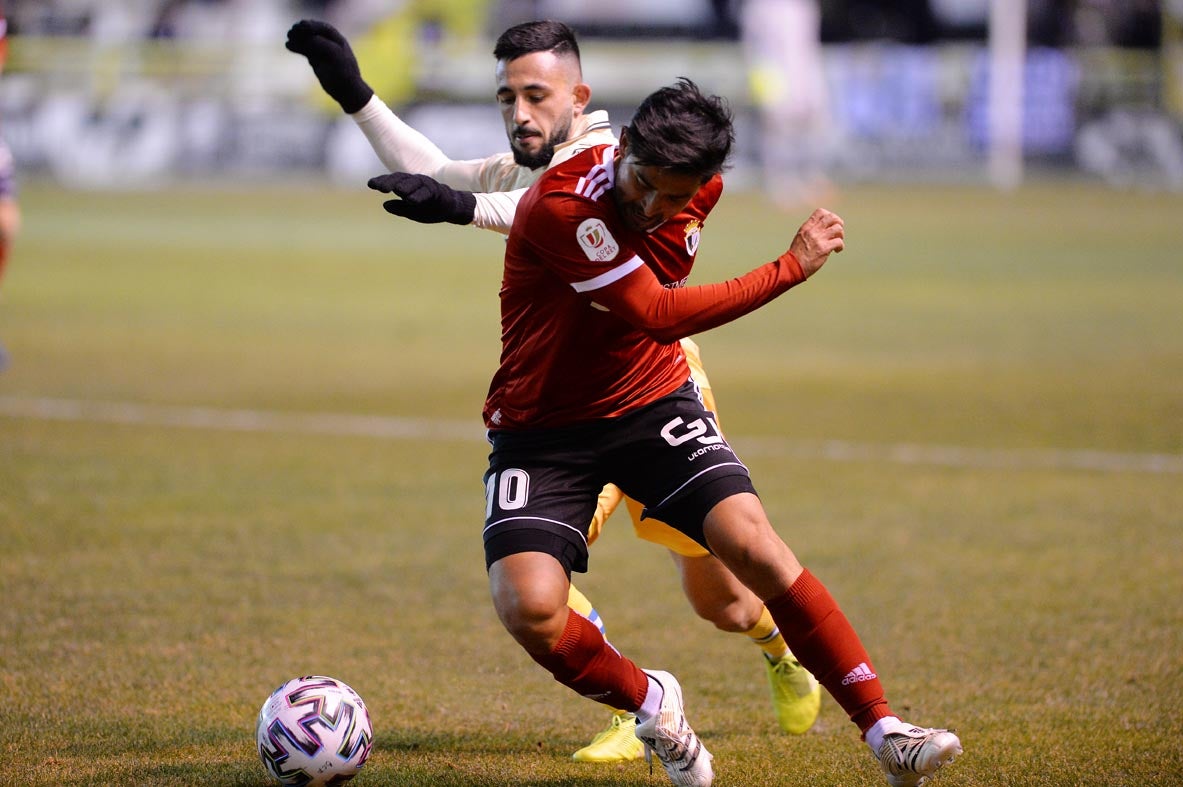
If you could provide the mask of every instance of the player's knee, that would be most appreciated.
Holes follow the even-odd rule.
[[[763,604],[732,575],[709,564],[698,565],[690,563],[684,567],[683,580],[683,589],[696,614],[724,632],[742,632],[750,630],[759,620]]]
[[[535,588],[503,584],[493,586],[493,599],[495,608],[504,627],[521,646],[532,654],[549,652],[561,637],[568,612],[564,599],[555,597],[554,593],[542,592]]]
[[[696,605],[695,609],[699,616],[711,623],[719,630],[730,633],[742,633],[750,630],[758,623],[760,618],[759,609],[753,610],[747,599],[733,598],[728,600],[700,606]]]
[[[557,611],[537,606],[518,606],[507,609],[497,609],[504,627],[518,643],[530,654],[545,654],[550,652],[558,642],[563,632],[568,609],[564,606]]]

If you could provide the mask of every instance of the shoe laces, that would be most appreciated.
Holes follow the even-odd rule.
[[[592,742],[594,744],[600,742],[617,733],[620,729],[630,718],[628,714],[614,713],[612,717],[608,728],[595,735]]]
[[[695,733],[685,725],[683,716],[679,730],[672,730],[666,725],[662,723],[657,724],[652,738],[640,738],[645,746],[646,759],[652,771],[652,754],[656,754],[659,760],[664,764],[683,764],[687,767],[692,766],[701,750],[701,743]]]
[[[802,669],[802,665],[794,658],[790,656],[786,656],[779,659],[773,660],[770,662],[772,670],[778,673],[789,674],[795,673]]]
[[[808,672],[795,658],[790,655],[774,661],[770,661],[771,668],[778,677],[788,683],[799,697],[807,696],[812,690],[813,686]]]

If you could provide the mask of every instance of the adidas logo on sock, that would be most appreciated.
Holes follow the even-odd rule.
[[[877,679],[877,674],[872,671],[865,662],[862,662],[848,673],[841,681],[842,685],[850,685],[856,683]]]

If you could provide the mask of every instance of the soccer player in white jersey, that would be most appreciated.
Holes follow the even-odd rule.
[[[616,143],[605,111],[587,111],[592,89],[582,81],[579,48],[571,28],[556,21],[529,22],[507,29],[495,44],[497,98],[512,151],[478,160],[453,161],[428,139],[399,119],[365,83],[345,37],[325,22],[301,21],[289,31],[287,47],[307,57],[323,87],[357,123],[382,161],[395,174],[374,179],[381,190],[397,192],[403,199],[387,202],[387,210],[421,221],[470,224],[508,234],[520,195],[546,171],[592,146]],[[820,705],[820,687],[811,674],[794,658],[763,603],[701,545],[655,518],[641,519],[642,506],[629,498],[626,503],[638,537],[667,547],[680,572],[683,588],[696,613],[725,631],[744,634],[762,649],[775,715],[783,731],[804,734],[816,720]],[[615,761],[641,757],[641,746],[634,734],[636,715],[618,710],[605,730],[572,756],[579,761]],[[589,532],[589,543],[597,537],[604,522],[623,498],[616,485],[604,487]],[[682,339],[682,350],[710,410],[716,411],[710,386],[693,341]],[[571,584],[569,606],[603,627],[592,604]]]

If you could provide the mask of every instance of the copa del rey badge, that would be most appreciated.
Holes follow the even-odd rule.
[[[577,229],[577,240],[589,260],[597,262],[613,260],[619,251],[619,246],[601,219],[591,218],[582,222]]]

